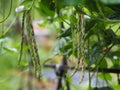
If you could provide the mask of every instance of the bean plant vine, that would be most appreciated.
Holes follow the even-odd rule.
[[[94,76],[96,72],[99,77],[99,72],[103,74],[103,72],[116,73],[117,73],[118,80],[119,82],[119,74],[120,62],[119,64],[120,58],[119,52],[120,46],[120,13],[120,8],[119,6],[120,2],[116,0],[104,0],[50,0],[20,0],[20,5],[24,8],[18,13],[23,14],[21,22],[21,40],[19,56],[18,60],[18,64],[21,64],[23,59],[24,49],[24,45],[28,47],[26,53],[29,54],[31,60],[30,59],[27,64],[31,61],[33,65],[33,67],[36,78],[41,78],[41,60],[39,56],[38,50],[32,23],[33,12],[31,11],[37,12],[38,16],[36,17],[42,18],[42,20],[46,22],[43,24],[50,24],[52,28],[60,31],[59,34],[56,39],[57,39],[58,43],[55,48],[55,54],[53,57],[57,56],[55,55],[61,56],[65,56],[67,61],[68,60],[72,61],[76,63],[76,65],[73,64],[74,69],[72,74],[71,76],[75,75],[79,70],[82,73],[80,78],[80,82],[82,82],[86,71],[87,69],[89,72],[89,86],[90,90],[92,89],[91,87],[91,83],[93,76]],[[14,3],[13,0],[9,0],[9,9],[6,15],[5,8],[4,6],[3,9],[0,20],[2,34],[0,34],[0,39],[4,38],[8,30],[5,31],[5,21],[10,17]],[[0,42],[0,46],[3,47],[3,43]],[[113,77],[111,76],[113,75],[109,74],[105,76],[109,76]],[[75,60],[71,60],[73,59],[71,57],[75,58]],[[69,65],[68,66],[68,68],[72,68]],[[111,70],[115,69],[115,71],[114,72]],[[96,82],[98,80],[97,76]],[[1,49],[0,53],[3,50]],[[97,82],[95,85],[96,85],[97,88]],[[93,72],[92,76],[91,72]],[[54,27],[52,27],[53,24]],[[106,83],[109,84],[109,82]],[[53,52],[54,54],[54,49]]]

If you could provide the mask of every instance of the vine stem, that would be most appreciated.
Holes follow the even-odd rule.
[[[11,13],[12,7],[12,0],[10,0],[10,9],[8,14],[4,19],[0,21],[0,23],[2,23],[6,20],[7,20]]]

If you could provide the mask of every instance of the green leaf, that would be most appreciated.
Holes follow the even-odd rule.
[[[107,68],[107,63],[105,59],[103,59],[100,64],[99,67],[103,68]]]
[[[98,9],[96,4],[96,0],[86,0],[85,5],[90,11],[91,12],[95,12],[94,11],[98,13]],[[93,14],[94,13],[92,13],[92,14]]]
[[[4,50],[11,53],[17,53],[18,52],[16,48],[7,47],[3,47]]]
[[[9,39],[7,38],[0,38],[0,43],[4,42],[5,41]]]
[[[31,9],[30,8],[33,2],[32,0],[24,0],[20,3],[20,7],[21,5],[25,6],[25,10]]]
[[[97,75],[103,80],[107,80],[111,81],[112,80],[112,76],[110,74],[106,73],[102,74],[104,73]]]
[[[70,15],[70,21],[72,24],[76,24],[77,23],[77,19],[74,15]]]
[[[40,2],[39,7],[37,7],[38,12],[44,17],[54,17],[54,12],[50,10],[47,6],[41,3]]]
[[[120,0],[99,0],[102,2],[106,4],[120,4]]]
[[[55,0],[57,5],[57,7],[62,8],[66,6],[71,6],[84,5],[85,1],[86,0]]]
[[[91,52],[89,65],[90,66],[95,63],[98,59],[98,58],[100,55],[100,50],[99,46],[95,46],[93,49],[92,54]]]
[[[22,0],[20,4],[21,5],[23,5],[24,3],[24,5],[29,3],[33,0]]]
[[[20,65],[25,66],[29,65],[26,63],[28,62],[23,61],[22,62],[21,60]]]
[[[72,33],[70,28],[66,30],[65,30],[60,34],[59,38],[70,36]]]
[[[94,27],[97,21],[93,19],[91,20],[87,20],[86,23],[86,29],[85,27],[87,33],[87,31],[88,31],[93,27]]]
[[[106,45],[109,45],[113,43],[114,42],[115,43],[116,34],[114,33],[112,29],[108,29],[104,31],[104,40]]]

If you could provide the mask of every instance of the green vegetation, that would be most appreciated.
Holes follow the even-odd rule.
[[[18,1],[10,0],[0,0],[0,59],[0,90],[15,90],[19,88],[22,75],[21,73],[26,73],[30,72],[30,70],[34,73],[36,78],[41,79],[41,73],[44,69],[43,64],[48,59],[47,63],[57,63],[61,62],[55,59],[60,59],[65,56],[70,63],[71,67],[75,65],[75,68],[73,72],[70,76],[74,76],[79,68],[82,73],[81,77],[78,81],[83,82],[84,74],[87,70],[89,74],[89,84],[83,89],[94,90],[120,90],[120,79],[119,75],[120,69],[120,15],[119,17],[120,11],[120,0],[16,0]],[[49,29],[52,34],[51,37],[47,36],[47,40],[48,39],[52,38],[54,42],[48,50],[48,46],[47,46],[41,49],[39,45],[39,41],[35,40],[36,36],[34,35],[33,30],[34,26],[33,21],[38,21],[41,20],[40,24],[37,24],[39,28],[45,28]],[[94,75],[99,78],[106,82],[107,86],[97,87],[97,82],[95,87],[92,87],[91,82]],[[72,85],[72,90],[77,90],[75,89],[80,87]],[[27,77],[29,82],[30,76],[25,74],[25,77],[23,74],[23,78]],[[25,84],[25,89],[30,87]],[[35,84],[37,88],[40,86],[36,84]],[[46,81],[43,78],[42,82]],[[90,73],[94,71],[96,73]],[[34,82],[37,82],[35,78]],[[32,66],[31,64],[32,61]]]

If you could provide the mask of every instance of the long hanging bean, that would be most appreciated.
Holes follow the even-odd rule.
[[[24,35],[25,37],[24,33],[25,25],[25,20],[26,10],[23,14],[22,19],[22,23],[21,36],[22,36],[21,43],[20,52],[18,62],[18,64],[20,64],[22,56],[23,48],[24,40]]]
[[[77,56],[78,60],[77,65],[72,75],[72,76],[76,73],[79,68],[81,62],[82,71],[82,75],[80,81],[81,82],[84,76],[84,71],[85,63],[84,65],[85,55],[85,47],[86,49],[85,40],[85,26],[84,15],[79,13],[78,16],[78,36],[77,45],[78,49],[77,52]]]
[[[40,61],[38,53],[37,45],[36,44],[35,37],[32,24],[31,16],[30,11],[27,11],[26,16],[26,23],[27,37],[29,46],[30,54],[31,54],[35,69],[35,74],[37,78],[40,78],[41,74],[40,75],[41,70]]]
[[[81,59],[82,72],[82,73],[81,77],[80,82],[83,80],[85,71],[85,67],[84,69],[85,65],[84,63],[85,57],[85,47],[86,49],[85,40],[85,26],[84,15],[82,14],[81,13],[79,17],[81,22],[80,23],[79,25],[80,27],[81,32],[80,30],[80,37],[79,35],[80,39],[81,43],[80,42],[81,46],[80,44],[81,56],[81,58],[78,62],[79,65],[80,61]]]

